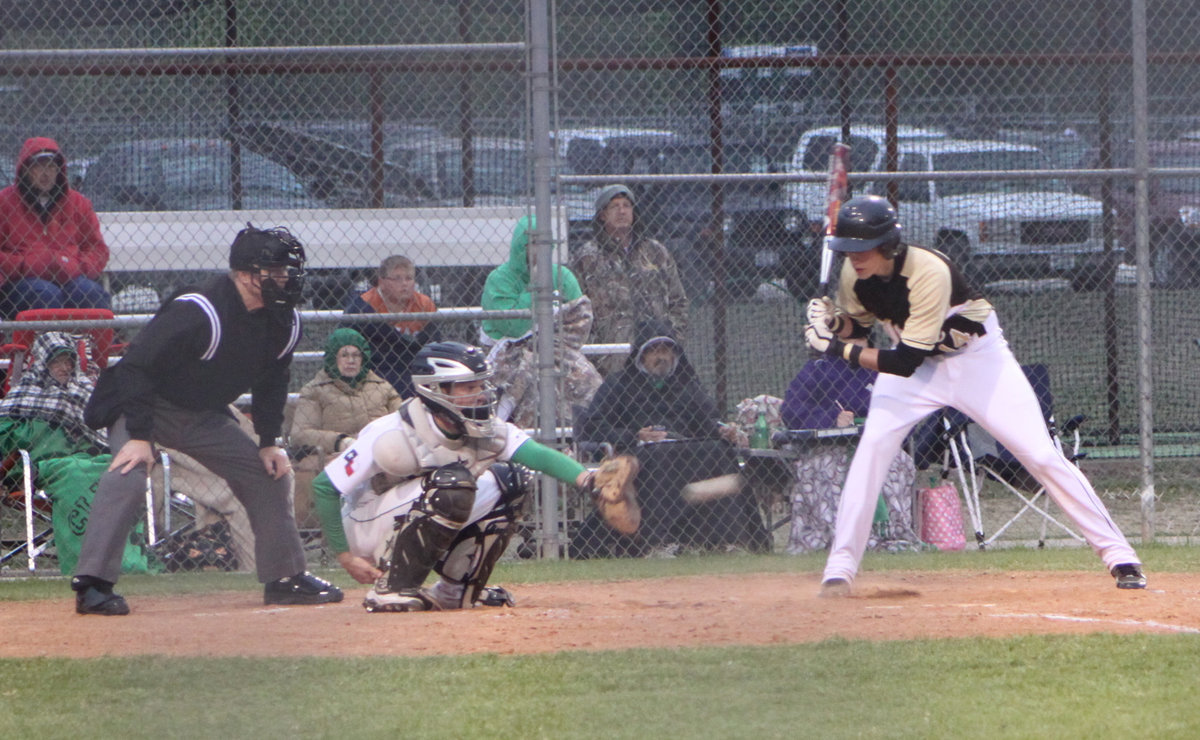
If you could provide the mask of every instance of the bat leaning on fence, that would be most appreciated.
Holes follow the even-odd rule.
[[[818,295],[827,295],[832,269],[833,255],[830,244],[835,232],[838,211],[848,196],[848,167],[850,147],[843,143],[838,143],[833,146],[830,156],[826,209],[820,261],[819,286]]]

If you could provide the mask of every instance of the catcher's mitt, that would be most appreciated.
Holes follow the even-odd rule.
[[[637,501],[634,480],[639,470],[639,464],[636,458],[630,455],[620,455],[604,461],[593,474],[591,495],[600,515],[608,525],[622,534],[630,535],[636,532],[640,524],[641,512]]]

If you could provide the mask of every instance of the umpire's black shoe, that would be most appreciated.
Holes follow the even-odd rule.
[[[72,588],[76,593],[76,613],[83,615],[121,616],[130,614],[130,608],[123,597],[112,592],[112,583],[85,576],[72,579]]]
[[[309,573],[305,572],[294,576],[280,579],[266,584],[264,590],[264,605],[309,605],[342,602],[344,595],[342,590],[328,582]]]
[[[1116,580],[1116,586],[1120,589],[1144,589],[1147,585],[1147,580],[1138,564],[1118,564],[1112,569],[1111,573]]]

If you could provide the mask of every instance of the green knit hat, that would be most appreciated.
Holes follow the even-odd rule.
[[[371,354],[368,342],[359,332],[350,328],[339,328],[330,334],[325,345],[324,362],[324,369],[331,378],[340,379],[346,382],[352,387],[356,387],[366,376],[369,371]],[[353,378],[348,378],[340,374],[337,365],[337,354],[340,349],[349,345],[357,347],[363,353],[363,361],[358,374]]]

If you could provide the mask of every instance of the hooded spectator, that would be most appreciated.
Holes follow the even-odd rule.
[[[0,288],[0,315],[10,319],[20,311],[33,308],[110,308],[110,297],[98,281],[108,261],[109,251],[101,233],[98,219],[88,198],[70,188],[66,161],[56,141],[45,137],[33,137],[25,142],[17,159],[15,183],[0,191],[0,273],[6,281]]]

